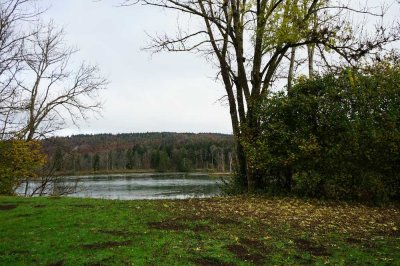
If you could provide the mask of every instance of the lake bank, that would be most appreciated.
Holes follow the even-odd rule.
[[[177,173],[200,174],[207,174],[212,177],[228,177],[233,175],[235,173],[229,172],[225,172],[211,171],[213,170],[208,171],[203,169],[195,170],[186,172],[182,172],[170,171],[162,172],[154,170],[144,169],[134,169],[130,170],[128,169],[124,169],[126,170],[122,170],[100,171],[91,171],[69,172],[57,172],[53,175],[62,177],[65,176],[89,176],[106,175],[129,174],[142,174],[151,173],[155,174],[164,173]]]
[[[36,198],[0,197],[0,265],[121,265],[133,263],[137,265],[292,265],[316,264],[337,265],[366,265],[395,265],[400,263],[400,209],[396,207],[369,207],[365,205],[279,198],[233,197],[206,199],[144,201],[131,201],[61,198]]]

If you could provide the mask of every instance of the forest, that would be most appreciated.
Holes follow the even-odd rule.
[[[195,134],[191,133],[173,133],[164,132],[158,133],[105,134],[89,135],[76,135],[68,137],[54,137],[43,141],[43,147],[48,159],[47,168],[57,173],[74,174],[85,172],[117,172],[134,170],[143,171],[177,171],[181,172],[196,171],[233,172],[234,154],[233,136],[229,135],[210,133]]]

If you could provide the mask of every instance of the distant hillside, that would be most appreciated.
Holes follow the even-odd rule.
[[[189,171],[193,170],[226,172],[232,170],[233,161],[235,156],[234,151],[233,135],[209,133],[175,133],[163,132],[158,133],[105,134],[87,135],[76,135],[69,137],[56,137],[43,141],[43,147],[49,158],[49,167],[59,173],[102,172],[115,172],[141,170],[172,171]]]

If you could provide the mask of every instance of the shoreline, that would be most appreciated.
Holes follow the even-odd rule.
[[[156,175],[171,174],[182,174],[195,175],[193,174],[207,175],[211,177],[229,177],[235,174],[232,172],[218,172],[202,170],[195,170],[186,172],[172,171],[166,171],[162,172],[151,169],[134,169],[136,170],[113,171],[99,171],[93,172],[95,171],[72,172],[58,172],[53,175],[59,177],[76,177],[99,176],[103,176],[107,175],[111,176],[116,175],[141,174],[146,174],[150,175],[152,174]]]

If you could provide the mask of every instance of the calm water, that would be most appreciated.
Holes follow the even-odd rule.
[[[76,177],[72,176],[63,178],[63,185],[68,184],[73,184],[78,180],[77,192],[69,196],[75,197],[114,199],[178,199],[207,197],[211,197],[219,195],[221,182],[218,178],[212,178],[205,174],[185,174],[179,173],[157,174],[138,174],[126,174]],[[38,185],[31,181],[29,190]],[[16,192],[23,193],[24,183]]]

